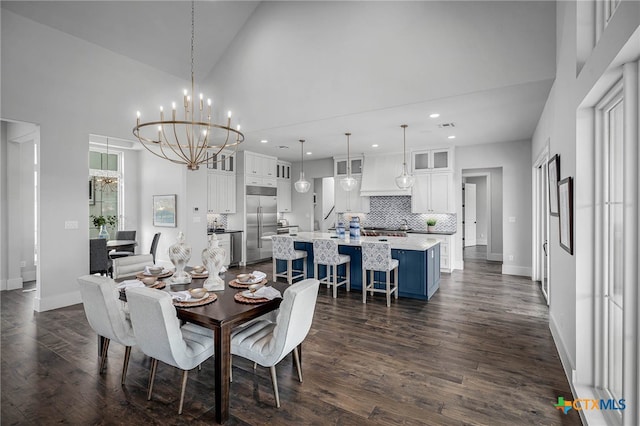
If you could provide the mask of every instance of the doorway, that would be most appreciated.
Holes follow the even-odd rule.
[[[502,262],[502,168],[490,168],[486,169],[462,169],[463,193],[462,197],[463,203],[462,210],[463,254],[463,260],[467,260],[491,262]]]
[[[539,282],[541,290],[548,306],[550,302],[549,279],[549,260],[548,256],[549,226],[549,199],[548,176],[547,164],[549,159],[548,148],[548,143],[546,147],[534,163],[533,172],[533,204],[534,214],[533,259],[533,280]]]
[[[38,279],[38,230],[39,164],[38,157],[40,132],[38,126],[29,123],[0,120],[2,152],[0,159],[1,190],[3,202],[0,214],[0,290],[9,290],[21,288],[31,290],[35,289]]]

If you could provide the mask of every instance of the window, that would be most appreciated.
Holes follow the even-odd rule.
[[[122,210],[122,190],[123,186],[122,169],[122,152],[115,152],[112,150],[91,147],[89,153],[89,209],[90,217],[94,217],[103,216],[107,221],[107,230],[112,237],[115,237],[115,233],[118,229],[119,218],[123,217]],[[97,238],[100,229],[90,220],[90,238]]]

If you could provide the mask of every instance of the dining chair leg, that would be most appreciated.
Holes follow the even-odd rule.
[[[181,387],[181,391],[180,398],[178,414],[181,415],[183,410],[183,404],[186,387],[186,385],[188,377],[188,370],[183,370]]]
[[[270,366],[270,370],[272,381],[273,388],[276,402],[276,407],[280,409],[280,403],[278,389],[277,381],[276,372],[275,366]]]
[[[151,365],[149,383],[148,396],[148,400],[151,400],[152,391],[157,367],[158,363],[157,359],[152,358],[151,361]]]
[[[106,338],[104,338],[102,350],[100,363],[99,368],[99,374],[101,374],[104,372],[107,355],[110,339]]]
[[[130,346],[126,346],[125,349],[124,361],[122,374],[121,381],[121,385],[125,385],[125,379],[128,367],[132,347]]]
[[[257,364],[255,361],[253,364],[253,370],[255,371],[257,368]]]
[[[296,365],[296,367],[298,374],[299,381],[302,383],[303,379],[302,380],[302,375],[300,361],[298,350],[298,349],[296,346],[293,351],[294,360]]]

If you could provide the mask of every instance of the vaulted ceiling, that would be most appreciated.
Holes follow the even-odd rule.
[[[306,150],[314,152],[307,159],[346,154],[345,130],[351,132],[352,153],[388,152],[402,150],[401,124],[408,123],[407,144],[409,148],[505,142],[531,138],[555,76],[555,2],[535,1],[479,1],[339,2],[287,1],[283,2],[201,1],[196,3],[195,70],[197,82],[213,91],[217,102],[233,109],[247,137],[244,147],[296,161],[300,158],[298,139],[306,138]],[[3,8],[187,80],[189,76],[190,2],[50,1],[1,2]],[[455,123],[453,128],[439,128],[442,123]],[[430,113],[440,113],[438,118],[429,118]]]

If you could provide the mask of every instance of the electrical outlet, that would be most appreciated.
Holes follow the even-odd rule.
[[[21,261],[20,263],[20,267],[22,268],[26,267],[26,261]]]
[[[513,261],[514,259],[514,255],[509,255],[508,258],[509,261]]]

